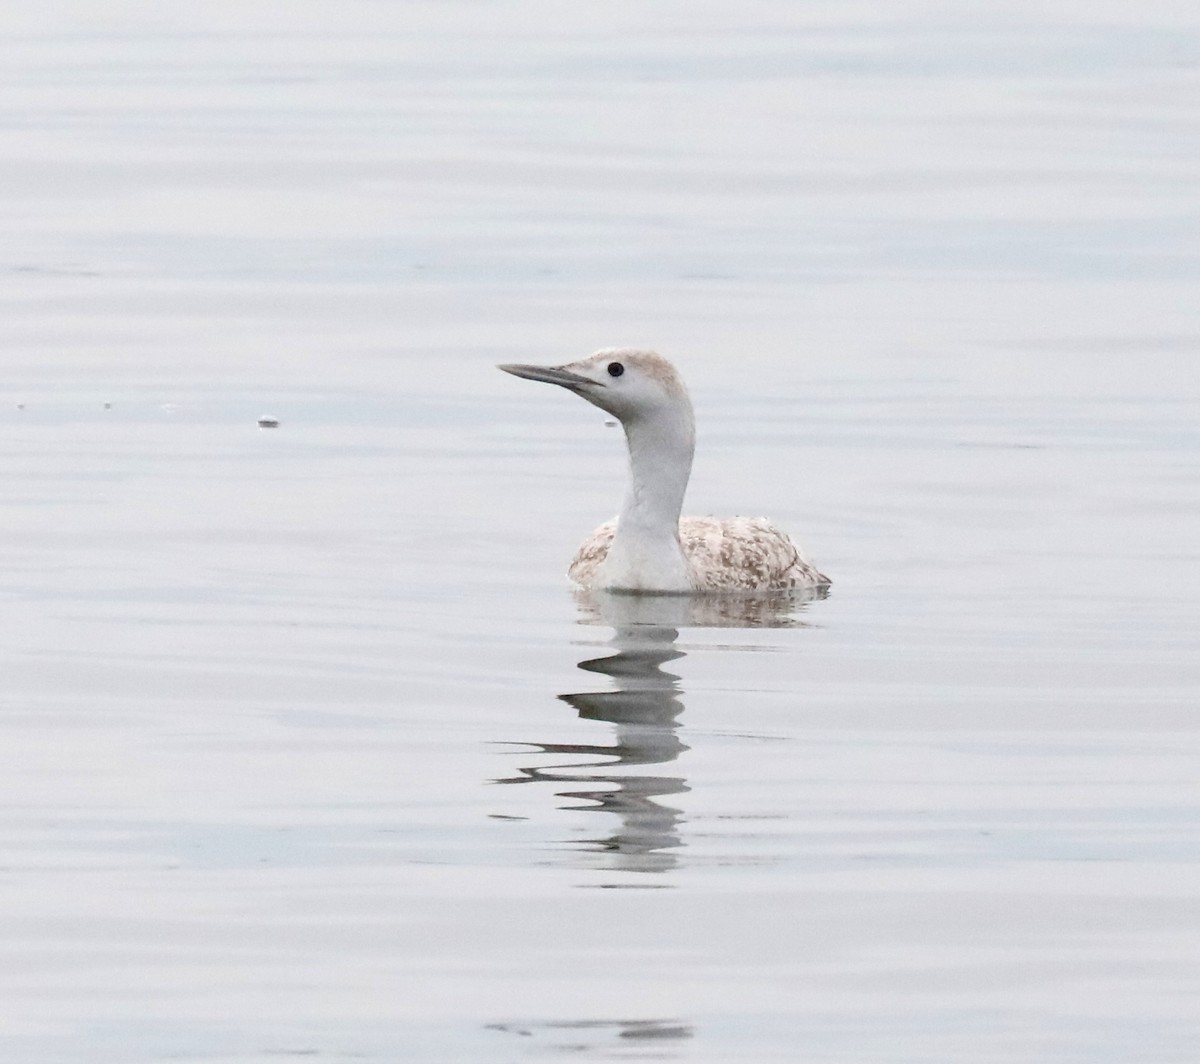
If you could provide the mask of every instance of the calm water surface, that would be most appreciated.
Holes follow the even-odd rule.
[[[75,2],[12,16],[0,37],[0,616],[0,1001],[5,1058],[30,1062],[507,1061],[1193,1062],[1200,1035],[1200,659],[1200,432],[1200,17],[1190,4],[852,4],[635,5],[250,3],[185,8]],[[654,346],[678,361],[692,387],[701,429],[692,510],[770,514],[795,531],[835,584],[829,598],[716,605],[574,597],[561,573],[579,537],[616,509],[624,467],[619,435],[572,396],[497,374],[497,361],[564,361],[623,342]]]

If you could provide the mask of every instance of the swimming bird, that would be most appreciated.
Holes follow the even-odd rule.
[[[680,516],[693,461],[695,432],[692,405],[681,377],[667,359],[651,351],[609,347],[581,360],[556,367],[504,363],[497,368],[522,378],[560,385],[617,418],[624,428],[629,454],[630,478],[620,516],[599,526],[580,546],[567,571],[571,579],[585,589],[661,593],[749,592],[776,589],[826,588],[831,581],[816,569],[789,535],[765,518]]]

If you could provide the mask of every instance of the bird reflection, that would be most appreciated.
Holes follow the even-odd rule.
[[[568,763],[525,767],[515,776],[494,781],[509,784],[533,782],[582,785],[556,792],[573,803],[563,809],[615,814],[619,821],[614,832],[581,841],[590,866],[631,872],[662,873],[677,867],[682,811],[660,799],[690,790],[684,777],[678,775],[627,771],[638,767],[672,765],[688,748],[679,735],[683,701],[679,675],[662,667],[685,656],[676,641],[683,627],[796,627],[805,624],[795,616],[811,598],[824,597],[824,589],[749,596],[651,596],[589,591],[576,592],[582,624],[604,624],[615,630],[609,644],[616,653],[581,660],[580,670],[609,677],[611,689],[560,694],[558,698],[575,709],[581,718],[613,724],[616,730],[610,743],[528,743],[543,755],[570,755]]]
[[[661,666],[684,655],[675,645],[677,629],[659,625],[619,625],[611,642],[617,653],[580,661],[580,670],[610,676],[616,689],[562,694],[558,698],[574,708],[581,718],[615,724],[613,740],[607,743],[529,744],[543,754],[572,756],[567,764],[521,768],[519,776],[496,782],[515,783],[539,781],[583,785],[556,792],[573,803],[563,808],[616,814],[620,823],[615,833],[582,841],[586,852],[600,857],[599,866],[637,872],[665,872],[676,865],[671,851],[681,845],[678,828],[681,811],[656,799],[688,790],[685,780],[675,775],[625,773],[629,767],[670,764],[687,748],[678,737],[679,716],[683,711],[678,676]]]

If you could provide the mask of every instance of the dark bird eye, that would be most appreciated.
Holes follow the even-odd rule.
[[[621,376],[624,372],[624,367],[622,363],[618,362],[612,362],[607,367],[607,371],[609,375],[615,378]]]

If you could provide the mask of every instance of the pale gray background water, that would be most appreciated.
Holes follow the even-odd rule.
[[[1200,731],[1197,724],[1200,489],[1200,10],[1194,3],[454,3],[247,3],[65,3],[7,12],[0,42],[0,553],[4,703],[0,723],[0,1038],[11,1061],[429,1061],[1192,1062],[1200,1039]],[[771,514],[796,532],[835,582],[830,599],[747,617],[631,617],[573,600],[561,571],[579,537],[616,507],[623,470],[618,435],[570,395],[496,373],[495,361],[565,361],[622,342],[655,346],[678,362],[692,386],[702,433],[691,509]]]

